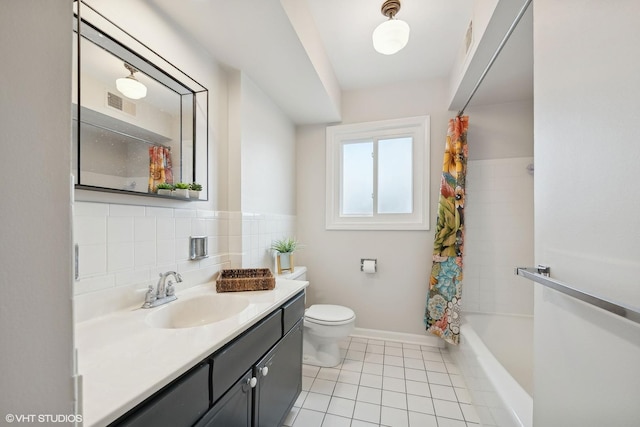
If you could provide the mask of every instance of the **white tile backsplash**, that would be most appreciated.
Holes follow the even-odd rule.
[[[202,218],[197,218],[192,220],[191,225],[191,231],[190,235],[197,236],[201,236],[205,235],[207,229],[206,224],[206,220]]]
[[[242,254],[242,267],[247,268],[268,267],[275,271],[275,263],[273,255],[270,248],[274,240],[290,237],[295,237],[296,217],[292,216],[268,214],[257,214],[243,213],[241,217],[234,216],[230,221],[230,230],[241,230],[242,234],[237,240],[233,240],[234,235],[230,233],[230,248],[230,252],[234,252]]]
[[[160,265],[169,263],[175,261],[175,245],[173,239],[160,240],[159,238],[156,245],[156,256],[157,254],[156,262]]]
[[[187,238],[192,235],[191,231],[191,227],[192,219],[190,218],[175,218],[175,235],[176,239],[181,238]]]
[[[134,267],[134,242],[118,242],[116,243],[109,243],[107,246],[107,268],[109,273],[117,272],[122,270],[131,269]]]
[[[193,218],[197,216],[197,212],[196,210],[188,209],[174,209],[174,217],[179,218]]]
[[[109,217],[126,217],[145,216],[145,206],[127,205],[109,204]]]
[[[176,236],[175,243],[175,259],[178,261],[185,261],[189,259],[190,254],[190,250],[189,246],[190,244],[190,240],[188,236],[184,237],[180,237]],[[197,261],[193,261],[193,263],[197,264]]]
[[[106,244],[107,240],[107,220],[106,216],[97,216],[93,215],[89,216],[83,216],[75,214],[73,231],[76,238],[76,243],[84,245],[95,244]]]
[[[74,206],[74,239],[79,248],[79,279],[75,283],[75,295],[93,303],[104,301],[108,306],[94,312],[103,314],[111,308],[124,306],[144,297],[144,292],[149,285],[155,285],[159,273],[174,270],[180,272],[188,286],[210,282],[222,267],[268,267],[274,269],[273,259],[269,249],[273,240],[294,236],[296,218],[290,215],[261,214],[190,209],[181,209],[100,203],[76,202]],[[193,261],[189,259],[189,238],[193,235],[204,235],[208,237],[209,258]],[[92,310],[79,309],[82,314],[78,317],[84,319],[91,316]],[[96,293],[100,297],[86,295]]]
[[[115,217],[109,216],[107,219],[107,240],[109,244],[128,242],[133,242],[134,238],[134,224],[133,217],[121,217],[119,216]]]
[[[155,240],[151,241],[135,242],[134,245],[134,268],[140,268],[152,266],[156,264],[156,241]]]
[[[101,244],[97,245],[91,244],[86,245],[79,245],[81,260],[78,271],[80,278],[89,277],[106,274],[107,270],[107,244]]]
[[[527,170],[527,165],[533,163],[533,157],[520,158],[468,161],[467,188],[465,208],[465,241],[463,299],[463,310],[470,311],[524,314],[533,314],[533,295],[530,287],[513,274],[513,267],[518,266],[534,265],[533,194],[533,177]]]
[[[134,240],[137,242],[146,242],[151,241],[155,242],[156,238],[156,218],[152,217],[143,217],[134,217]]]
[[[115,286],[120,286],[127,285],[133,283],[145,283],[149,278],[149,269],[143,268],[145,269],[139,269],[129,270],[118,273],[115,274]]]
[[[81,202],[83,203],[75,203],[74,208],[74,217],[87,216],[106,217],[109,213],[109,204],[97,203]]]
[[[154,207],[146,207],[145,210],[145,215],[147,216],[160,217],[174,217],[174,213],[175,209],[170,208]]]

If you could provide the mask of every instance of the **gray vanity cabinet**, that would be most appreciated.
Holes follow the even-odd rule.
[[[251,370],[247,372],[214,404],[212,408],[197,425],[197,427],[272,427],[281,426],[289,411],[300,393],[302,377],[301,369],[302,365],[302,323],[300,320],[297,325],[264,356]]]
[[[254,396],[254,427],[271,426],[281,426],[301,391],[302,381],[302,319],[297,323],[277,345],[263,357],[254,368],[254,375],[257,380]]]
[[[189,426],[194,424],[207,410],[209,406],[209,395],[208,391],[210,367],[209,363],[201,363],[148,400],[139,405],[122,419],[115,422],[110,426],[137,427],[168,427]]]
[[[304,305],[304,290],[266,316],[259,322],[176,380],[116,421],[110,426],[145,427],[276,427],[281,425],[301,391],[302,381],[302,349]]]
[[[214,355],[212,379],[214,403],[213,407],[195,427],[226,427],[230,426],[255,427],[276,427],[281,425],[301,391],[302,383],[302,339],[304,307],[304,291],[267,317],[258,325]],[[238,378],[238,370],[252,365],[252,376],[247,379],[245,375],[227,392],[229,382]],[[252,406],[252,417],[247,420],[244,416],[246,405]],[[240,393],[238,390],[248,385],[252,387],[252,393]],[[233,424],[228,424],[230,417],[234,418]],[[218,413],[230,414],[221,417]]]
[[[282,310],[278,309],[265,318],[258,324],[227,345],[212,356],[212,404],[219,400],[245,371],[249,369],[282,338]]]

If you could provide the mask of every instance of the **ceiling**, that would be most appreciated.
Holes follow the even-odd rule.
[[[388,56],[377,53],[372,46],[371,35],[375,27],[386,19],[380,12],[381,0],[182,0],[144,0],[179,30],[189,35],[221,63],[244,72],[297,124],[340,121],[340,92],[408,81],[448,78],[463,45],[466,30],[472,15],[473,0],[404,0],[397,17],[407,22],[411,29],[409,44],[395,55]],[[503,102],[530,90],[532,63],[520,59],[509,60],[508,51],[518,54],[525,50],[511,42],[490,74],[496,74],[478,94],[477,102]],[[491,89],[491,84],[500,86],[499,68],[503,68],[512,87]],[[531,43],[531,35],[522,30],[525,35],[523,43]]]
[[[473,1],[467,0],[428,1],[424,0],[404,0],[396,17],[407,22],[410,27],[410,38],[406,47],[395,55],[383,55],[376,52],[372,44],[372,31],[387,18],[380,13],[381,0],[307,0],[318,30],[341,86],[345,90],[382,85],[396,82],[448,76],[452,66],[463,44],[466,31],[471,16]]]

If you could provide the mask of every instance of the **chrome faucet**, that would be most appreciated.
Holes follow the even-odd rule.
[[[177,283],[183,282],[180,274],[174,271],[167,271],[169,272],[159,274],[159,278],[155,291],[152,285],[150,285],[145,296],[145,301],[141,308],[152,308],[176,300],[174,282],[167,277],[173,275]]]

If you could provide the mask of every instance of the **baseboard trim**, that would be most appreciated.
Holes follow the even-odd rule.
[[[356,327],[350,336],[354,337],[399,342],[443,348],[445,347],[444,341],[436,336],[423,335],[404,333],[389,331],[379,330],[360,328]]]

